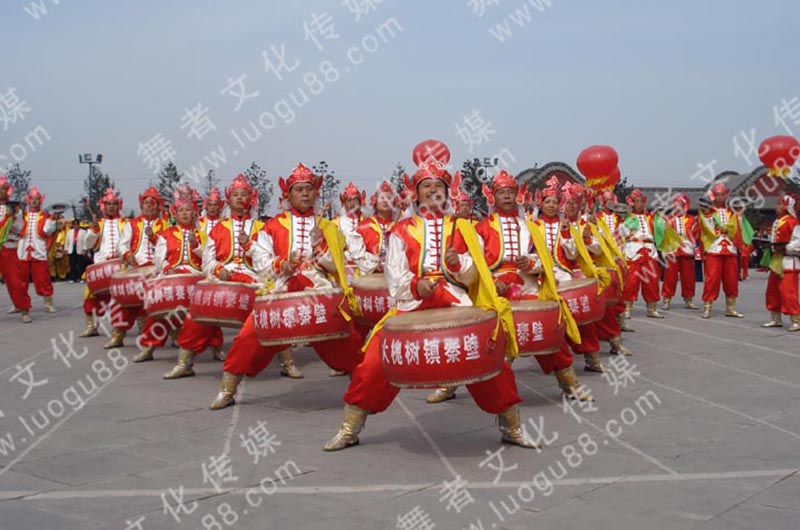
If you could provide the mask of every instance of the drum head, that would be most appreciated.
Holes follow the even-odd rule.
[[[531,300],[517,300],[509,302],[513,311],[551,311],[559,308],[558,302],[553,301]]]
[[[256,302],[265,302],[281,300],[311,298],[325,296],[335,297],[336,296],[343,297],[343,291],[339,288],[333,288],[329,289],[316,289],[291,292],[267,294],[260,295],[256,297]]]
[[[565,291],[574,289],[578,289],[597,284],[596,280],[592,278],[579,278],[581,279],[576,279],[560,282],[557,287],[557,291]]]
[[[154,266],[145,266],[141,267],[133,267],[119,270],[115,272],[112,276],[112,278],[117,277],[134,277],[145,276],[150,277],[154,276],[157,272],[157,268]]]
[[[461,327],[465,325],[497,320],[496,312],[474,307],[453,307],[451,308],[444,308],[421,310],[395,315],[385,322],[384,327],[389,330],[408,331],[442,329]]]
[[[380,273],[381,274],[372,274],[356,277],[351,280],[350,285],[355,288],[372,291],[383,290],[388,290],[388,284],[384,274]]]

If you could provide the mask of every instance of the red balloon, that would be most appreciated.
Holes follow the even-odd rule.
[[[418,166],[430,157],[433,156],[440,164],[445,165],[449,163],[451,154],[447,145],[440,141],[431,139],[419,143],[413,150],[412,158],[416,166]]]
[[[617,167],[618,161],[618,156],[616,151],[610,146],[596,145],[584,149],[579,155],[577,159],[577,165],[580,172],[588,179],[596,179],[608,176]]]
[[[788,174],[800,155],[800,143],[794,137],[783,135],[776,135],[768,138],[762,141],[757,152],[762,163],[769,168],[771,173],[776,174]]]

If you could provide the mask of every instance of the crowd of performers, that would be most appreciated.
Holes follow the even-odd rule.
[[[502,441],[528,448],[538,447],[522,427],[518,405],[521,401],[511,365],[519,356],[532,355],[545,374],[553,373],[566,398],[591,401],[572,364],[582,355],[586,372],[603,372],[600,341],[608,341],[611,355],[632,355],[622,342],[622,333],[633,331],[628,320],[641,291],[649,318],[663,318],[679,288],[686,309],[696,310],[694,260],[699,248],[705,265],[701,317],[710,318],[721,288],[725,296],[725,316],[742,318],[736,307],[739,276],[736,241],[740,239],[741,221],[729,205],[725,184],[714,184],[697,217],[688,214],[691,204],[686,196],[677,196],[668,215],[648,211],[646,194],[635,188],[622,205],[611,191],[598,193],[553,178],[533,194],[502,170],[482,189],[491,210],[482,220],[474,219],[472,199],[460,190],[460,177],[445,170],[450,156],[415,153],[416,172],[406,179],[403,194],[384,181],[370,198],[351,183],[341,195],[342,215],[331,222],[318,209],[322,179],[301,163],[279,182],[283,212],[263,223],[251,216],[259,195],[241,174],[221,194],[216,188],[204,199],[188,186],[178,189],[165,217],[163,200],[152,186],[139,195],[140,215],[131,220],[120,217],[122,199],[111,189],[100,200],[101,216],[83,233],[80,245],[93,251],[94,262],[87,270],[83,309],[86,321],[81,337],[99,336],[98,317],[109,311],[112,328],[106,348],[123,347],[126,333],[139,324],[135,362],[149,361],[170,338],[180,347],[176,365],[162,376],[166,381],[192,376],[196,357],[207,351],[222,363],[221,385],[209,408],[216,410],[232,405],[243,377],[256,377],[277,355],[283,377],[304,377],[291,354],[293,345],[308,344],[332,370],[331,375],[349,374],[342,425],[323,449],[333,451],[357,444],[367,416],[385,411],[403,386],[435,388],[427,402],[452,400],[462,384],[482,410],[497,416]],[[26,195],[24,212],[7,207],[10,186],[0,178],[0,231],[2,272],[14,308],[30,322],[29,277],[49,312],[55,311],[47,259],[48,246],[60,222],[41,209],[44,197],[35,187]],[[772,319],[764,326],[781,327],[783,314],[790,318],[789,331],[799,331],[798,278],[800,271],[800,235],[795,197],[783,195],[772,230],[766,303]],[[104,276],[140,279],[147,286],[138,303],[129,303],[131,290],[96,287]],[[472,328],[486,310],[493,311],[487,340]],[[553,325],[521,320],[538,311],[555,313]],[[222,327],[238,327],[238,334],[224,355]],[[470,366],[484,366],[488,356],[499,359],[488,372],[472,374]],[[361,296],[374,287],[386,296]],[[580,298],[568,299],[568,291],[582,289]],[[162,303],[181,311],[155,311]],[[402,331],[415,340],[397,340]],[[451,336],[440,340],[442,330],[451,330]]]

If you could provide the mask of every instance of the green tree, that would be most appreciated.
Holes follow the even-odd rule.
[[[403,178],[406,173],[405,167],[400,163],[398,162],[395,168],[390,177],[390,182],[394,188],[398,193],[402,192],[405,188],[405,184]]]
[[[325,208],[324,214],[329,218],[332,218],[336,209],[334,205],[339,193],[340,181],[335,175],[335,172],[329,168],[328,164],[324,161],[320,161],[317,165],[312,166],[312,171],[317,175],[322,176],[323,180],[321,191],[321,199]]]
[[[268,180],[267,172],[260,167],[256,162],[252,162],[250,166],[244,173],[250,184],[258,191],[259,197],[259,201],[257,211],[257,216],[260,217],[264,216],[271,202],[274,191],[273,187],[273,183]]]
[[[482,187],[486,173],[486,168],[475,165],[473,160],[468,160],[463,163],[461,171],[461,189],[473,199],[474,203],[474,210],[482,216],[488,214],[489,207],[487,201],[482,192]]]
[[[183,178],[183,174],[179,172],[176,166],[172,161],[167,161],[162,167],[156,176],[156,180],[153,184],[157,189],[160,196],[168,203],[174,201],[174,192],[181,184]]]
[[[100,216],[99,202],[108,188],[116,189],[115,183],[109,174],[105,173],[96,165],[92,165],[92,175],[91,182],[84,181],[84,194],[81,200],[83,207],[80,216],[87,219],[91,219],[91,213],[86,209],[87,205],[95,215]],[[89,201],[89,195],[91,198],[91,204]]]
[[[31,177],[31,170],[22,170],[19,164],[15,162],[8,170],[6,174],[8,182],[13,188],[11,199],[13,201],[22,202],[30,187]]]
[[[219,186],[219,179],[215,177],[215,171],[212,169],[210,169],[207,174],[203,181],[202,195],[208,195],[212,189]]]

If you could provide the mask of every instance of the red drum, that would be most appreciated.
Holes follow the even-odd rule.
[[[240,328],[252,311],[255,299],[255,292],[262,284],[221,281],[213,281],[205,280],[197,283],[190,299],[190,313],[193,320],[198,323],[223,327]]]
[[[490,379],[500,373],[504,362],[504,335],[500,334],[496,343],[491,338],[497,323],[496,312],[473,307],[457,307],[414,311],[395,315],[385,322],[380,334],[382,363],[386,375],[391,384],[398,387],[431,388],[469,384]]]
[[[120,269],[112,275],[110,283],[110,292],[111,296],[120,307],[140,307],[144,305],[145,292],[144,281],[155,276],[157,272],[156,266],[145,266]]]
[[[289,345],[316,342],[347,337],[350,333],[348,323],[339,311],[339,307],[343,300],[342,289],[335,288],[262,295],[258,296],[253,309],[254,325],[258,340],[264,346]]]
[[[605,313],[605,298],[603,294],[597,295],[597,284],[596,279],[586,278],[560,282],[557,288],[558,293],[566,300],[573,317],[578,325],[583,325],[592,323],[601,320]]]
[[[605,301],[606,299],[606,305],[614,305],[618,303],[621,295],[621,288],[619,275],[615,269],[606,267],[605,269],[609,274],[611,278],[611,283],[604,291]]]
[[[560,311],[558,303],[553,301],[529,300],[510,301],[515,325],[515,332],[518,344],[520,356],[541,355],[552,354],[559,350],[564,338],[566,324],[563,320],[559,322]]]
[[[202,275],[188,274],[171,274],[149,279],[144,282],[145,293],[144,306],[148,315],[154,318],[162,318],[170,314],[176,314],[182,318],[189,312],[190,302],[195,286],[203,277]]]
[[[114,273],[121,269],[123,264],[122,258],[109,260],[99,263],[95,263],[87,266],[85,272],[85,278],[86,284],[90,291],[94,295],[100,295],[109,292],[111,279]]]
[[[351,282],[351,286],[356,297],[362,316],[355,318],[361,324],[372,326],[377,323],[394,304],[394,301],[390,299],[387,282],[384,274],[371,274],[354,278]]]

